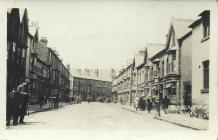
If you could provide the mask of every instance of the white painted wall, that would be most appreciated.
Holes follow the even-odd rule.
[[[193,28],[192,35],[192,44],[193,48],[192,55],[192,99],[193,105],[196,104],[202,105],[204,104],[208,104],[209,93],[201,93],[201,91],[203,88],[203,66],[202,62],[208,60],[209,58],[209,39],[203,42],[201,42],[201,41],[203,34],[202,26],[200,23],[200,25]]]

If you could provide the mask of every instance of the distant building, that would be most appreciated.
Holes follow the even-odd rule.
[[[111,80],[103,79],[99,78],[99,77],[83,75],[72,73],[71,82],[72,84],[73,96],[78,96],[80,97],[82,101],[87,101],[87,99],[91,97],[92,101],[96,101],[100,99],[103,100],[104,100],[107,98],[112,98],[112,93],[111,95],[112,89],[112,82]]]
[[[70,73],[66,66],[64,65],[60,59],[57,54],[57,52],[50,48],[48,48],[48,62],[50,66],[49,73],[49,79],[51,87],[52,87],[50,93],[51,95],[56,96],[58,95],[60,100],[63,101],[67,100],[69,98],[70,92]]]

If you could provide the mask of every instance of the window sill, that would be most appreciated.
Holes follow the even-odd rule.
[[[209,39],[211,37],[207,36],[203,38],[202,37],[201,42],[203,42]]]
[[[209,93],[209,88],[205,88],[201,90],[201,93],[204,94]]]

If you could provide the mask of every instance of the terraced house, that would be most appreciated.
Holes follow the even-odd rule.
[[[167,95],[172,103],[170,104],[179,105],[208,105],[209,81],[209,53],[208,55],[210,28],[210,12],[206,10],[201,13],[196,21],[188,19],[184,19],[172,18],[170,22],[169,29],[166,36],[166,42],[164,45],[158,44],[147,44],[144,52],[139,54],[143,54],[143,62],[141,58],[135,57],[132,65],[131,84],[132,89],[130,94],[134,100],[134,96],[155,96],[161,99]],[[121,78],[125,70],[123,70],[117,77],[115,87],[124,81]],[[122,93],[122,88],[116,87],[116,93]]]

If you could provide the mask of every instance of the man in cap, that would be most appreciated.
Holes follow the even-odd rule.
[[[19,93],[21,98],[21,102],[19,106],[19,114],[20,120],[19,118],[19,123],[25,123],[24,120],[24,118],[27,112],[27,108],[28,102],[30,95],[30,81],[29,79],[25,79],[25,82],[18,86],[17,89],[18,93]]]

